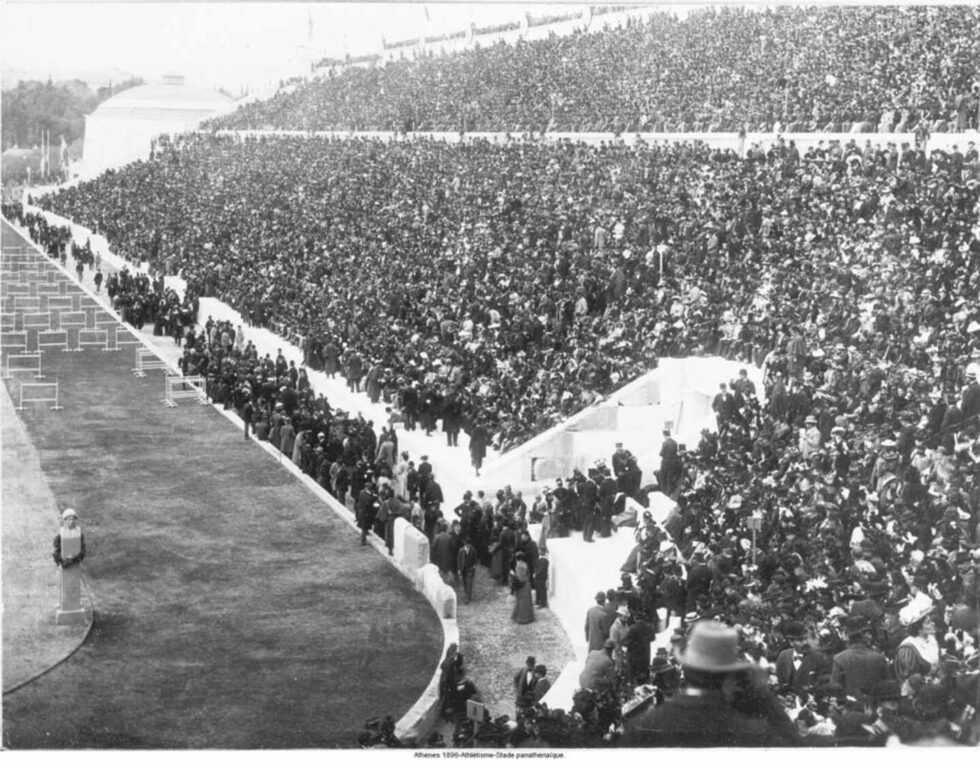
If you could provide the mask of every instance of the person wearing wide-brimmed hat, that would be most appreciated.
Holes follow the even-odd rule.
[[[860,699],[868,697],[876,685],[889,677],[889,666],[885,656],[869,647],[872,635],[872,628],[866,616],[849,616],[845,623],[849,647],[834,656],[831,674],[831,682],[842,686],[846,694]]]
[[[775,706],[766,712],[767,717],[751,716],[744,707],[749,697],[739,693],[753,665],[739,655],[737,631],[718,622],[708,620],[697,623],[677,657],[684,671],[685,685],[679,693],[659,706],[644,712],[626,723],[623,744],[629,747],[659,746],[682,747],[771,747],[792,745],[794,732],[788,717]]]
[[[938,678],[941,669],[940,658],[940,648],[936,638],[936,628],[932,616],[932,604],[922,602],[921,606],[913,605],[900,619],[907,628],[907,635],[896,650],[894,666],[897,679],[903,686],[902,694],[908,696],[911,692],[907,685],[908,679],[917,674],[928,680]]]

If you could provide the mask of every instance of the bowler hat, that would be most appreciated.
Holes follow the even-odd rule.
[[[845,622],[845,626],[848,636],[854,636],[862,634],[870,629],[870,626],[867,617],[863,615],[854,615],[847,618]]]
[[[803,623],[799,621],[793,620],[785,623],[783,627],[782,634],[789,639],[798,639],[806,637],[806,629]]]
[[[748,668],[751,663],[738,656],[738,635],[737,631],[713,620],[703,620],[695,624],[684,648],[676,655],[682,666],[708,672],[732,672]]]

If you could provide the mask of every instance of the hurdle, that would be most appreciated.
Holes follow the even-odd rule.
[[[8,353],[12,352],[14,348],[19,348],[19,352],[25,352],[27,344],[27,335],[26,331],[2,331],[0,334],[0,351]]]
[[[66,330],[49,330],[38,332],[37,345],[37,350],[40,351],[46,348],[57,348],[61,351],[69,351],[68,335]]]
[[[142,346],[137,348],[135,354],[136,366],[133,370],[134,375],[141,378],[146,376],[145,370],[168,370],[169,366],[166,362],[158,358],[147,348]]]
[[[116,350],[122,349],[123,345],[142,345],[142,341],[124,325],[117,324],[114,329],[114,336],[113,343]]]
[[[49,410],[62,410],[63,408],[59,403],[59,387],[58,382],[32,383],[28,383],[20,382],[19,403],[15,410],[20,411],[26,410],[25,404],[46,403],[53,403]]]
[[[24,327],[25,330],[31,329],[42,330],[51,330],[51,316],[50,312],[25,312],[23,317]]]
[[[49,311],[56,310],[70,312],[72,309],[72,301],[70,297],[56,296],[50,296],[47,300],[47,307]]]
[[[60,328],[64,328],[67,326],[71,326],[84,327],[86,323],[86,317],[84,312],[72,312],[59,310],[60,313],[58,319]]]
[[[6,332],[23,331],[23,319],[22,314],[11,312],[2,312],[0,315],[0,330]]]
[[[4,378],[12,378],[14,374],[25,373],[33,373],[36,379],[44,378],[41,372],[41,353],[39,352],[28,353],[12,354],[8,356],[6,371]],[[30,363],[31,367],[25,367]]]
[[[55,297],[59,297],[59,292],[60,290],[57,283],[53,281],[49,281],[51,282],[38,284],[36,292],[39,297],[44,296]]]
[[[177,407],[176,399],[193,399],[202,405],[207,404],[207,396],[205,390],[205,382],[203,377],[199,375],[190,376],[168,375],[165,382],[165,393],[164,404],[172,408]],[[192,389],[187,389],[188,384]]]
[[[34,296],[35,297],[21,295],[17,295],[12,298],[14,298],[13,307],[14,311],[21,310],[25,311],[40,312],[40,301],[38,297]]]
[[[92,329],[79,329],[78,335],[77,345],[74,352],[82,352],[84,347],[89,347],[100,346],[103,351],[114,351],[114,348],[109,346],[108,332],[104,330]]]

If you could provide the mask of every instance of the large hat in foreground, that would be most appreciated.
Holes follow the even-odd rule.
[[[729,672],[748,668],[751,663],[739,657],[738,650],[738,634],[736,630],[718,622],[710,620],[703,620],[695,624],[682,651],[677,654],[677,658],[684,667],[711,672]]]

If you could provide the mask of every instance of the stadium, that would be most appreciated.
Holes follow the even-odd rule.
[[[974,6],[596,6],[512,7],[497,20],[388,40],[362,52],[303,48],[304,70],[267,96],[239,101],[187,85],[176,73],[109,98],[88,117],[83,168],[58,185],[4,188],[1,281],[3,382],[3,735],[5,749],[508,749],[976,746],[980,741],[980,126],[980,11]]]

